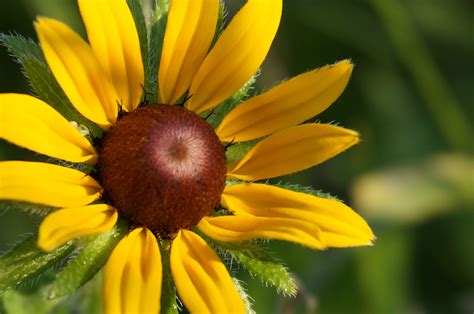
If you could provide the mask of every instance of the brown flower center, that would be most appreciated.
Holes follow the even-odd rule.
[[[194,113],[178,106],[161,105],[143,107],[124,116],[110,130],[104,138],[99,159],[99,176],[105,191],[105,195],[119,211],[132,225],[145,226],[166,239],[181,228],[188,228],[198,223],[200,219],[211,212],[219,203],[225,184],[226,169],[224,149],[214,131],[204,120]]]

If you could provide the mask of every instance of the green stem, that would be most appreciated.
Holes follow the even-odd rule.
[[[448,144],[455,150],[471,150],[470,135],[473,134],[469,123],[459,104],[451,92],[446,81],[431,57],[426,46],[421,38],[401,1],[397,0],[372,0],[372,4],[382,21],[398,53],[401,60],[413,77],[416,85],[425,101],[424,102],[438,126]]]

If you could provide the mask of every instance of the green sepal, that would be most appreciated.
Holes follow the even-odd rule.
[[[230,255],[234,259],[248,271],[252,276],[260,278],[262,282],[275,288],[280,293],[286,295],[295,296],[297,292],[297,287],[295,281],[285,266],[273,259],[267,251],[255,242],[242,242],[240,243],[216,242],[220,247],[225,249]]]
[[[256,313],[252,306],[251,298],[247,293],[247,292],[242,285],[240,280],[232,276],[232,280],[235,287],[240,296],[244,303],[246,311],[247,314],[254,314]]]
[[[54,158],[49,157],[45,156],[47,157],[45,161],[43,162],[51,163],[67,168],[71,168],[82,172],[86,174],[90,174],[95,173],[96,169],[95,165],[88,164],[84,163],[74,163]]]
[[[152,94],[157,104],[159,99],[158,90],[158,72],[161,56],[169,8],[170,2],[169,0],[158,0],[152,18],[150,28],[148,59],[147,65],[145,64],[146,69],[145,88],[146,92]]]
[[[325,192],[320,191],[315,189],[311,187],[303,186],[297,184],[281,183],[278,183],[274,184],[270,184],[273,186],[293,191],[307,194],[315,196],[322,198],[330,199],[334,199],[340,201],[337,197]]]
[[[257,73],[250,78],[237,92],[214,109],[205,111],[200,115],[205,117],[208,116],[207,121],[209,124],[215,128],[217,128],[227,114],[239,104],[243,101],[249,96],[250,92],[253,88],[259,73]]]
[[[221,0],[218,13],[218,17],[214,37],[211,44],[211,48],[209,49],[212,49],[215,44],[222,33],[224,29],[224,24],[227,14],[227,9],[225,5],[224,1]]]
[[[145,82],[150,75],[150,69],[147,65],[149,64],[148,57],[149,59],[148,50],[149,52],[148,31],[142,5],[140,0],[126,0],[129,7],[133,17],[137,31],[139,39],[141,51],[143,66],[144,64],[144,68]],[[146,82],[144,87],[145,89]]]
[[[44,216],[56,209],[55,207],[51,207],[49,206],[36,204],[27,202],[10,200],[0,200],[0,209],[5,210],[12,210],[24,212],[29,214],[33,214],[41,216]]]
[[[257,139],[255,140],[239,143],[229,145],[226,149],[226,160],[228,164],[241,160],[247,153],[250,149],[254,147],[261,139]]]
[[[57,274],[55,279],[49,286],[45,288],[45,292],[48,299],[53,299],[61,297],[74,292],[85,284],[99,271],[106,262],[112,251],[118,243],[128,231],[126,224],[121,221],[112,229],[95,236],[88,241],[81,250],[65,267],[62,271]]]
[[[177,297],[176,290],[171,273],[170,264],[170,255],[171,241],[167,240],[161,240],[159,245],[162,259],[162,282],[161,305],[161,314],[179,314],[179,308],[177,302]]]
[[[0,258],[0,296],[10,289],[16,287],[27,280],[40,274],[47,269],[62,260],[73,251],[74,247],[73,242],[69,242],[49,253],[46,253],[40,250],[37,246],[37,235],[32,235],[23,241],[10,251],[1,257]]]
[[[24,74],[30,82],[31,86],[38,97],[50,105],[68,120],[77,122],[78,125],[83,125],[91,132],[94,137],[99,137],[103,134],[101,128],[94,123],[83,117],[73,106],[57,82],[50,70],[46,62],[39,46],[31,40],[18,35],[12,35],[0,34],[0,43],[5,46],[22,67]]]

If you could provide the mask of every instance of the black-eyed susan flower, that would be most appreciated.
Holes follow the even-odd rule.
[[[60,164],[19,161],[0,162],[1,183],[0,198],[40,204],[59,208],[45,218],[39,229],[38,246],[49,253],[72,239],[111,230],[118,221],[126,221],[128,232],[113,250],[105,266],[103,284],[103,298],[105,313],[159,313],[163,274],[161,250],[169,250],[169,267],[180,299],[191,312],[245,312],[245,306],[225,265],[202,236],[221,242],[238,242],[263,238],[291,241],[315,249],[369,245],[374,237],[364,220],[340,201],[294,191],[258,181],[293,173],[323,162],[358,142],[358,133],[334,125],[318,124],[300,124],[321,112],[334,102],[346,86],[353,66],[347,60],[300,75],[238,105],[214,128],[206,122],[206,116],[232,96],[256,73],[268,52],[279,25],[282,7],[282,0],[249,0],[214,43],[219,13],[220,0],[171,0],[159,63],[157,101],[142,101],[145,82],[144,57],[134,18],[125,0],[78,0],[79,6],[87,31],[88,43],[66,25],[54,19],[39,18],[35,25],[43,54],[52,73],[76,111],[105,131],[100,138],[87,138],[88,130],[80,129],[39,98],[18,94],[0,94],[1,121],[0,135],[3,139],[41,154],[74,164],[87,164],[96,168],[88,174]],[[244,142],[249,151],[236,160],[226,155],[226,146]],[[157,57],[147,53],[146,58]]]

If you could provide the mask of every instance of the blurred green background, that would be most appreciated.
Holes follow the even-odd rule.
[[[474,2],[467,0],[448,1],[444,0],[287,0],[284,4],[284,11],[280,29],[259,80],[259,88],[272,87],[276,82],[314,68],[350,57],[356,65],[349,87],[334,105],[311,121],[336,122],[362,133],[363,143],[330,161],[313,169],[280,179],[285,182],[301,183],[331,193],[346,201],[369,221],[378,238],[374,247],[317,252],[290,244],[274,242],[269,245],[277,258],[285,262],[298,280],[300,291],[296,299],[284,298],[243,271],[239,273],[254,300],[256,313],[474,313],[474,165],[473,152],[474,48]],[[36,39],[33,29],[33,19],[39,15],[59,18],[79,30],[83,29],[74,0],[1,0],[0,5],[0,32],[16,32]],[[0,251],[6,250],[24,234],[35,229],[39,223],[36,217],[12,211],[0,212]],[[0,50],[0,92],[29,92],[28,86],[19,69],[2,46]],[[24,150],[0,142],[0,159],[31,159],[37,158]],[[228,1],[230,17],[244,1]]]

